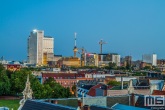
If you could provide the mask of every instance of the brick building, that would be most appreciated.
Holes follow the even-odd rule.
[[[7,70],[12,71],[16,71],[20,70],[21,66],[22,65],[16,64],[8,64],[7,66]]]
[[[55,78],[53,79],[57,81],[56,82],[60,84],[64,87],[69,87],[71,90],[73,86],[78,84],[76,83],[80,80],[88,80],[86,79],[91,80],[91,78],[85,78],[85,74],[70,73],[42,73],[42,80],[43,82],[47,79],[51,77],[51,78]]]

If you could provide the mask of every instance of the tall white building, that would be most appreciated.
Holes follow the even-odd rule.
[[[30,34],[29,38],[28,39],[28,63],[33,64],[39,65],[43,65],[45,60],[44,58],[45,53],[49,53],[54,54],[54,38],[50,37],[44,37],[44,31],[40,30],[33,30]]]
[[[157,66],[157,55],[155,54],[144,54],[142,57],[142,61],[148,63],[152,64],[153,66]]]
[[[112,54],[112,63],[114,63],[118,66],[120,66],[120,55],[116,54]]]

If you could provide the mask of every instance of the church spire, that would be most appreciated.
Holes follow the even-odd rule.
[[[30,86],[29,75],[28,73],[27,78],[26,85],[24,91],[22,92],[23,94],[23,98],[20,102],[20,106],[18,110],[22,110],[21,109],[26,101],[28,99],[32,99],[32,95],[33,93],[31,87]]]

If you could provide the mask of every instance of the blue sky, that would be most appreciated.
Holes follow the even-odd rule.
[[[45,31],[45,35],[51,36],[55,38],[55,48],[54,50],[55,54],[61,54],[64,56],[73,56],[74,36],[74,32],[77,32],[77,47],[84,47],[89,52],[93,52],[97,53],[101,50],[98,43],[101,38],[109,44],[103,45],[103,53],[118,53],[122,55],[120,56],[132,55],[134,59],[141,59],[142,54],[149,53],[149,54],[156,53],[158,56],[158,58],[165,58],[165,49],[164,45],[165,37],[165,0],[0,0],[0,56],[4,56],[5,59],[10,60],[26,60],[27,52],[27,39],[31,31],[36,28],[37,29]]]

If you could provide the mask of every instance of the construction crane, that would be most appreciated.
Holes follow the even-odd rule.
[[[81,54],[81,66],[84,66],[84,62],[85,56],[86,51],[84,47],[80,48],[77,49],[79,50],[78,53]]]
[[[84,54],[86,51],[84,47],[80,48],[77,49],[82,51],[80,52],[82,53],[78,52],[80,54]]]
[[[102,45],[104,44],[108,44],[101,39],[99,43],[100,47],[100,52],[102,55]]]

